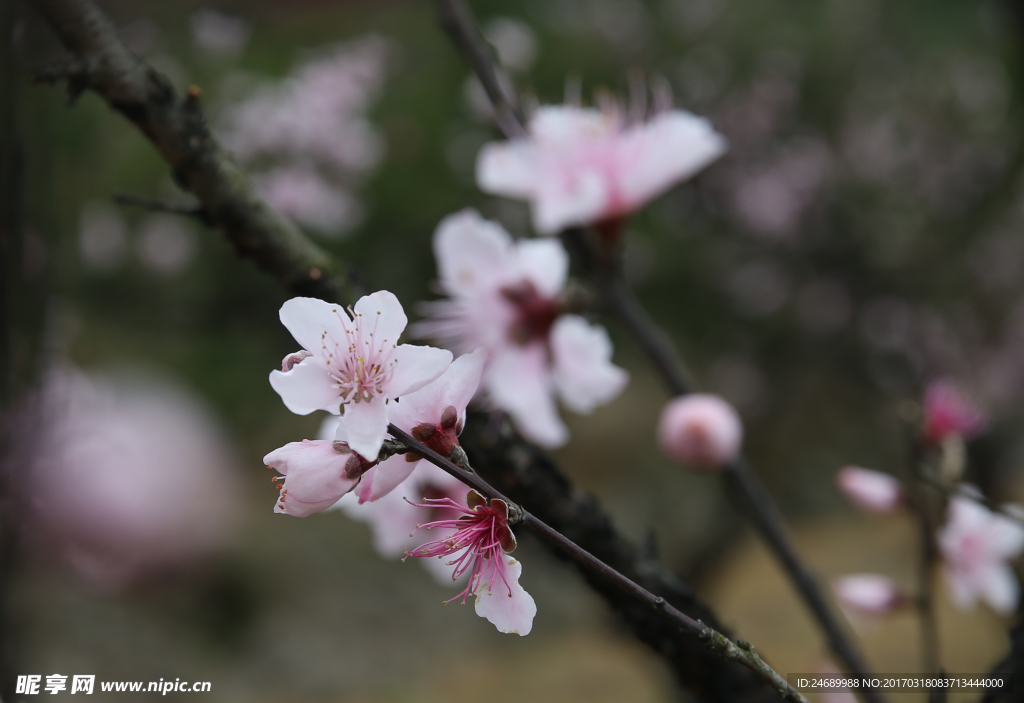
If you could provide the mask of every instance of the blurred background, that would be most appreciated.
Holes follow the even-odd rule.
[[[30,70],[62,55],[51,33],[25,2],[4,2],[2,190],[5,242],[5,397],[29,397],[4,416],[9,454],[26,450],[10,437],[29,437],[44,457],[36,476],[11,471],[4,512],[17,529],[3,551],[9,656],[17,673],[95,673],[100,680],[209,680],[216,700],[397,702],[490,700],[671,701],[679,697],[659,660],[626,634],[571,570],[522,538],[523,584],[536,598],[540,613],[528,638],[500,635],[468,607],[440,606],[453,593],[416,565],[378,558],[368,527],[337,511],[297,519],[271,513],[277,493],[260,458],[287,442],[316,435],[322,417],[289,414],[266,378],[295,345],[276,317],[285,292],[195,219],[116,204],[115,193],[190,204],[149,142],[91,93],[67,110],[63,90],[29,84]],[[913,525],[906,516],[867,518],[850,508],[835,488],[834,473],[846,463],[903,473],[910,448],[900,410],[933,378],[951,377],[992,415],[991,431],[968,446],[969,478],[998,500],[1023,499],[1024,321],[1024,162],[1021,33],[1015,6],[995,2],[830,0],[814,3],[724,0],[497,0],[473,3],[487,37],[519,88],[535,103],[562,102],[567,81],[627,95],[630,74],[668,81],[677,106],[709,117],[730,142],[729,155],[629,220],[627,271],[644,303],[677,343],[702,386],[734,402],[747,424],[746,451],[782,508],[812,567],[824,577],[878,570],[912,586]],[[442,216],[472,205],[519,236],[531,236],[526,205],[485,196],[473,184],[478,147],[496,137],[482,91],[436,24],[432,4],[419,1],[104,2],[127,42],[182,90],[199,85],[208,120],[273,203],[375,287],[394,290],[415,319],[415,301],[433,299],[431,234]],[[656,544],[660,555],[783,673],[830,670],[819,636],[775,565],[728,505],[714,476],[688,474],[661,456],[652,440],[665,392],[631,340],[608,320],[617,362],[633,375],[626,393],[588,418],[568,414],[573,440],[555,456],[580,487],[595,494],[626,534]],[[982,607],[960,614],[940,598],[945,667],[951,672],[984,672],[1005,653],[1007,623]],[[904,614],[852,623],[880,672],[918,671],[915,620]]]

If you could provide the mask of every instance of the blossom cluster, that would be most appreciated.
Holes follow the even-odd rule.
[[[973,487],[963,483],[948,502],[946,523],[935,537],[949,594],[954,604],[962,608],[970,608],[979,600],[985,601],[995,611],[1004,615],[1014,612],[1020,599],[1020,587],[1009,562],[1024,552],[1024,525],[1006,515],[991,510],[974,499],[981,494]],[[987,417],[950,382],[942,380],[932,383],[926,390],[923,406],[924,414],[921,430],[922,443],[940,448],[948,442],[972,439],[982,432],[987,424]],[[857,507],[871,513],[886,514],[908,507],[911,502],[902,483],[890,474],[849,465],[837,473],[837,483],[841,490]],[[893,580],[879,574],[855,574],[836,580],[835,589],[838,600],[851,610],[873,614],[885,614],[912,602]]]
[[[364,115],[383,83],[388,52],[386,41],[374,35],[333,47],[299,64],[290,75],[278,83],[266,84],[248,97],[230,106],[221,117],[219,130],[228,148],[244,163],[259,169],[253,179],[273,207],[322,237],[336,237],[356,226],[362,218],[361,207],[351,188],[357,179],[368,174],[380,160],[383,149],[382,138]]]

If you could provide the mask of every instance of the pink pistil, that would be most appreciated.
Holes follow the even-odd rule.
[[[459,518],[432,522],[417,526],[425,529],[442,528],[456,530],[449,537],[427,543],[411,551],[406,551],[406,557],[444,557],[460,553],[459,557],[447,564],[455,567],[453,573],[453,582],[466,573],[470,574],[466,588],[447,603],[460,597],[463,604],[470,595],[478,594],[486,585],[488,592],[499,579],[512,598],[512,589],[506,574],[504,554],[515,549],[516,541],[508,525],[508,505],[503,501],[494,499],[488,502],[474,490],[468,494],[468,507],[464,507],[450,498],[431,499],[425,498],[422,504],[409,503],[420,508],[452,510],[460,514]]]

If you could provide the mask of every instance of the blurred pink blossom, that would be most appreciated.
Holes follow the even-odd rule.
[[[328,238],[336,237],[357,225],[363,219],[360,204],[350,193],[331,184],[310,167],[305,165],[279,168],[260,174],[256,174],[253,179],[256,185],[275,209],[304,226]]]
[[[477,159],[477,183],[482,190],[493,194],[530,201],[536,231],[549,235],[571,225],[586,225],[625,216],[680,181],[691,176],[724,153],[725,139],[713,130],[708,121],[681,110],[662,110],[646,121],[631,121],[618,109],[601,110],[566,106],[540,106],[529,121],[527,136],[484,146]]]
[[[1009,563],[1024,551],[1024,527],[1004,515],[994,513],[975,501],[955,496],[949,503],[947,524],[938,534],[938,544],[944,560],[944,572],[953,602],[960,608],[969,608],[979,599],[986,601],[996,612],[1006,615],[1014,611],[1020,598],[1020,588],[1015,574]]]
[[[846,466],[836,473],[836,481],[839,488],[857,507],[869,512],[882,514],[892,512],[903,505],[903,491],[900,482],[888,474],[855,466]]]
[[[363,115],[383,81],[387,46],[381,38],[370,36],[356,42],[337,46],[302,64],[280,84],[266,86],[251,97],[230,107],[222,117],[222,131],[227,145],[242,162],[264,157],[287,157],[322,162],[344,173],[364,172],[378,163],[381,151],[380,138]]]
[[[186,565],[223,547],[232,531],[238,508],[233,454],[204,407],[182,388],[144,377],[101,378],[65,369],[52,372],[45,385],[39,409],[26,414],[20,463],[31,468],[27,489],[28,518],[38,535],[82,576],[101,588],[119,589]]]
[[[476,613],[496,626],[500,632],[518,634],[522,637],[530,633],[537,610],[535,600],[518,584],[523,568],[518,561],[507,555],[516,548],[516,540],[508,525],[508,506],[504,501],[496,499],[487,500],[474,491],[470,491],[466,507],[450,499],[427,499],[415,506],[422,508],[444,508],[461,514],[458,518],[438,520],[419,526],[426,529],[439,528],[456,532],[434,541],[428,542],[406,553],[409,557],[438,558],[453,557],[453,580],[464,574],[470,575],[466,587],[455,598],[461,596],[463,604],[470,595],[476,596]]]
[[[950,435],[956,435],[965,440],[969,440],[983,433],[987,427],[988,421],[986,414],[973,404],[957,387],[947,380],[937,380],[929,384],[926,390],[924,399],[925,433],[926,439],[931,442],[939,443]]]
[[[864,573],[844,576],[833,581],[833,588],[840,605],[850,610],[875,615],[887,614],[907,604],[908,599],[899,587],[889,578],[881,575]]]
[[[445,350],[397,343],[408,322],[399,300],[389,291],[379,291],[371,295],[362,297],[348,313],[339,305],[312,298],[293,298],[282,305],[280,320],[309,355],[285,371],[275,370],[270,373],[270,384],[293,413],[304,415],[323,409],[338,415],[341,405],[345,406],[346,441],[355,452],[372,461],[376,459],[385,438],[388,424],[388,401],[416,391],[442,374],[451,362],[451,353]]]
[[[718,396],[703,394],[691,394],[671,400],[662,411],[658,429],[658,437],[661,448],[673,460],[698,467],[714,469],[722,467],[735,459],[740,451],[743,432],[742,422],[733,407]]]
[[[193,41],[197,47],[211,56],[228,59],[236,58],[244,49],[249,39],[251,27],[244,19],[208,9],[201,9],[193,14],[190,19]]]
[[[332,47],[299,65],[289,76],[277,84],[268,84],[224,111],[219,122],[219,131],[227,147],[245,164],[265,171],[256,181],[273,205],[316,234],[336,237],[357,225],[361,219],[361,207],[351,192],[354,185],[380,162],[384,142],[365,114],[383,84],[389,47],[381,37],[368,36],[356,41]]]
[[[606,331],[579,316],[563,313],[558,298],[568,274],[568,256],[559,241],[552,239],[514,241],[499,224],[483,220],[475,210],[465,210],[445,218],[434,233],[434,249],[440,276],[440,288],[450,298],[426,305],[430,317],[415,328],[416,335],[438,339],[458,353],[484,347],[489,355],[483,383],[493,404],[509,413],[525,436],[544,446],[557,447],[567,442],[567,429],[559,416],[555,396],[574,412],[587,413],[617,396],[628,382],[628,373],[611,363],[612,347]]]

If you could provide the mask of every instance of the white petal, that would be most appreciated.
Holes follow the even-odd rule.
[[[963,610],[973,607],[976,601],[976,597],[970,575],[947,563],[942,570],[950,597],[956,607]]]
[[[395,455],[377,465],[369,482],[369,486],[366,490],[361,486],[359,495],[361,502],[371,502],[376,501],[389,494],[398,486],[408,479],[421,461],[408,462],[404,455]],[[423,496],[415,496],[412,500],[420,500]]]
[[[1020,597],[1020,589],[1016,575],[1010,567],[1003,563],[997,563],[987,570],[981,588],[983,597],[996,612],[1002,615],[1010,615],[1015,611]]]
[[[400,336],[407,326],[408,319],[404,312],[402,305],[394,294],[386,290],[382,290],[361,298],[354,306],[354,311],[357,316],[361,316],[361,322],[364,335],[371,333],[374,348],[397,345]]]
[[[399,345],[392,354],[391,359],[395,363],[390,377],[383,388],[384,396],[390,398],[398,398],[418,390],[437,378],[448,368],[452,361],[452,355],[450,351],[427,346],[407,345]]]
[[[554,364],[553,380],[560,396],[566,406],[577,412],[586,413],[616,397],[625,388],[629,377],[627,372],[611,363],[612,346],[606,330],[602,327],[588,323],[584,318],[574,315],[563,315],[556,322],[551,333],[551,345]]]
[[[1024,550],[1024,528],[1020,524],[1001,514],[993,513],[987,535],[991,552],[1003,558],[1014,558]]]
[[[543,234],[554,234],[569,226],[590,224],[604,218],[611,211],[611,190],[603,173],[571,163],[565,165],[553,164],[538,174],[538,191],[533,203],[533,219],[536,230]]]
[[[707,120],[681,110],[674,110],[657,116],[649,122],[632,128],[621,136],[619,166],[616,170],[616,189],[622,198],[627,211],[636,209],[677,182],[690,177],[723,154],[726,148],[725,139],[715,131]]]
[[[502,633],[513,633],[524,636],[530,633],[537,608],[534,599],[519,584],[522,568],[521,564],[511,556],[503,555],[506,561],[505,581],[498,579],[476,594],[477,600],[475,606],[476,613],[490,622]]]
[[[375,397],[368,402],[348,403],[345,407],[344,419],[350,448],[371,462],[376,459],[387,433],[388,417],[388,408],[383,398]]]
[[[321,356],[324,334],[340,343],[345,341],[345,325],[349,320],[342,306],[311,298],[294,298],[285,302],[280,309],[280,320],[302,347],[317,357]]]
[[[484,145],[479,152],[476,164],[476,178],[478,187],[484,192],[501,196],[522,199],[529,198],[535,189],[536,157],[536,148],[525,140],[514,140],[506,143],[489,143]]]
[[[422,423],[438,424],[446,408],[454,405],[461,418],[464,414],[466,407],[478,389],[486,357],[486,351],[481,348],[469,354],[465,354],[452,362],[442,375],[419,390],[404,396],[389,409],[390,421],[403,430],[411,433],[413,427]]]
[[[478,294],[480,288],[491,288],[501,285],[507,278],[512,259],[512,238],[498,223],[486,221],[475,210],[467,209],[448,216],[439,224],[434,236],[433,246],[439,274],[448,293],[468,295]]]
[[[542,296],[552,298],[558,295],[565,284],[569,267],[569,259],[564,247],[559,240],[553,238],[522,240],[516,244],[517,264],[520,274],[532,282]]]
[[[286,406],[291,412],[301,415],[306,415],[318,410],[325,410],[338,414],[341,400],[340,394],[328,372],[326,364],[316,355],[305,359],[287,372],[276,370],[272,371],[269,378],[271,386],[281,397]]]
[[[442,377],[444,385],[444,397],[445,407],[454,406],[462,414],[478,390],[487,358],[487,353],[485,349],[479,348],[468,354],[464,354],[454,361]]]
[[[545,350],[542,344],[534,344],[527,347],[510,347],[497,356],[487,373],[487,387],[493,403],[509,413],[524,436],[543,446],[551,448],[563,445],[568,440],[568,433],[558,414],[554,398]]]

